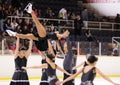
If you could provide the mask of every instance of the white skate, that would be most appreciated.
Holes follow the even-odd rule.
[[[28,13],[32,13],[32,5],[33,4],[29,3],[28,4],[25,8],[24,10],[28,12]]]
[[[16,36],[16,32],[14,32],[10,30],[6,30],[6,31],[9,35],[10,36]]]

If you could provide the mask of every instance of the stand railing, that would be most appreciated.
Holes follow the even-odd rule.
[[[58,23],[60,28],[65,28],[74,29],[74,20],[69,20],[59,19],[55,19],[41,18],[37,18],[41,21],[46,22],[50,21],[48,22],[57,22]],[[11,21],[14,19],[25,19],[29,21],[33,19],[30,17],[23,17],[13,16],[9,16],[7,17],[11,19]],[[61,24],[62,22],[67,24],[67,26],[62,26]],[[59,27],[56,25],[54,25],[54,27]],[[48,24],[47,27],[50,27]],[[69,24],[69,25],[68,26],[68,24]]]
[[[84,23],[85,27],[82,29],[86,29],[97,30],[107,30],[116,31],[120,31],[120,23],[108,22],[103,22],[89,21],[85,21],[85,25]]]

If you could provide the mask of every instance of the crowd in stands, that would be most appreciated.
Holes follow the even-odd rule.
[[[9,48],[14,50],[14,43],[13,43],[15,39],[14,38],[10,38],[8,37],[6,32],[5,31],[6,29],[10,29],[19,33],[27,34],[28,33],[32,33],[34,30],[35,26],[33,22],[31,21],[33,20],[22,19],[18,17],[30,17],[32,17],[24,11],[24,8],[26,4],[24,3],[25,1],[28,2],[26,0],[19,2],[19,0],[0,0],[0,40],[4,39],[6,43],[6,47],[4,48],[8,49],[9,49]],[[76,18],[76,14],[79,14],[84,22],[84,20],[87,21],[110,21],[109,18],[110,17],[103,17],[101,18],[96,15],[98,14],[95,14],[92,10],[88,10],[88,9],[83,7],[81,11],[76,11],[68,10],[68,9],[64,7],[59,10],[57,10],[57,12],[53,9],[49,7],[48,7],[45,9],[36,8],[39,6],[34,6],[34,13],[35,13],[37,17],[43,18],[54,19],[73,20],[77,19]],[[53,22],[43,21],[41,22],[44,26],[49,25],[50,27],[46,28],[47,32],[52,32],[56,30],[58,30],[60,32],[64,31],[64,29],[59,28],[59,25],[59,24],[63,24],[63,26],[66,26],[66,23],[55,23]],[[119,13],[115,19],[115,22],[118,23],[120,22]],[[13,16],[18,18],[16,18],[12,19],[12,22],[11,19],[7,16]],[[24,42],[26,41],[23,40],[21,40],[22,44],[29,44]],[[56,26],[58,26],[57,29],[55,26],[54,28],[54,24]],[[16,3],[13,2],[16,1]],[[118,26],[119,25],[115,26],[118,27]],[[34,49],[36,49],[35,46]]]

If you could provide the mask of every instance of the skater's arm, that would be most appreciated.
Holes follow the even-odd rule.
[[[58,50],[60,51],[63,56],[64,54],[64,53],[60,45],[60,44],[59,40],[56,45],[57,45]]]
[[[72,70],[74,70],[84,65],[85,62],[83,62],[78,65],[73,67]]]
[[[47,57],[46,58],[46,62],[54,69],[56,69],[56,64]]]
[[[48,41],[48,47],[49,45],[48,49],[51,54],[55,56],[55,55],[52,44],[51,44],[49,40]]]
[[[68,37],[70,33],[67,29],[63,34],[61,34],[57,31],[55,32],[57,37],[58,37],[59,40],[62,38]]]
[[[26,54],[27,59],[30,54],[32,49],[33,41],[34,40],[30,39],[29,44],[29,48],[26,53]]]
[[[117,84],[114,82],[108,77],[97,68],[96,69],[96,73],[97,73],[101,76],[106,80],[113,84],[114,85],[120,85],[118,84]]]
[[[42,64],[39,66],[34,66],[26,67],[22,67],[22,69],[36,69],[47,68],[47,64]]]
[[[69,73],[68,72],[57,65],[57,67],[56,68],[60,71],[68,75],[72,75]]]
[[[74,78],[81,73],[83,69],[80,69],[80,70],[66,79],[62,81],[57,83],[57,85],[59,85],[63,84],[68,81],[69,81]]]
[[[17,37],[16,43],[16,47],[14,57],[16,58],[18,56],[19,48],[19,38]]]
[[[17,37],[24,39],[30,39],[38,41],[38,38],[33,35],[32,33],[26,34],[21,34],[17,33],[16,36]]]

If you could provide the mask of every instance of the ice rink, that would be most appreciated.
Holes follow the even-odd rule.
[[[120,66],[119,68],[120,62],[120,57],[116,57],[110,56],[112,57],[104,56],[99,57],[98,55],[99,59],[99,60],[96,67],[100,68],[100,70],[108,76],[114,81],[117,83],[120,83]],[[9,85],[11,78],[14,72],[14,59],[11,54],[10,56],[8,55],[4,55],[6,56],[0,56],[0,70],[1,68],[0,73],[0,85]],[[40,77],[42,72],[41,73],[41,69],[29,69],[31,70],[27,70],[29,78],[30,78],[30,85],[39,85],[40,81]],[[41,57],[38,56],[40,55],[31,55],[28,60],[28,64],[27,64],[28,66],[39,65],[41,64]],[[112,85],[112,84],[98,76],[97,76],[94,81],[94,84],[97,85]],[[62,65],[63,67],[63,59],[56,58],[56,64],[63,68]],[[80,55],[77,59],[77,65],[81,62],[85,61],[85,58],[83,54],[81,57]],[[56,71],[58,78],[62,79],[62,77],[60,77],[64,74],[63,73],[57,70],[57,73]],[[75,85],[80,85],[80,77],[77,77],[75,81]],[[78,71],[80,69],[79,67]],[[5,61],[7,62],[4,62]]]
[[[94,80],[94,84],[97,85],[112,85],[112,84],[105,80],[101,78],[97,78]],[[30,85],[39,85],[40,81],[38,80],[32,80],[31,82],[30,80]],[[7,81],[6,80],[2,81],[0,80],[0,85],[9,85],[10,81],[11,80]],[[115,77],[117,78],[110,78],[117,83],[120,83],[120,77]],[[77,78],[75,81],[75,85],[80,85],[80,79]]]

